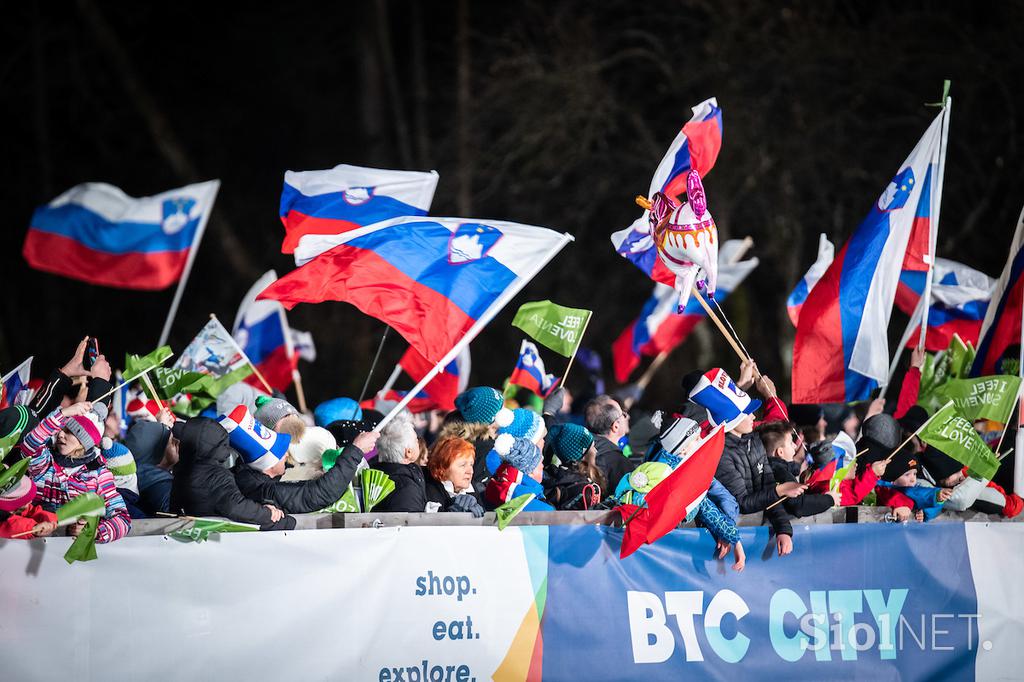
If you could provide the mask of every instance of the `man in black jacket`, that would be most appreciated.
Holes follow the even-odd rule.
[[[237,522],[258,524],[261,530],[293,530],[296,524],[294,517],[285,515],[280,509],[272,504],[261,504],[246,497],[239,489],[232,472],[226,467],[226,463],[233,453],[227,431],[212,419],[198,417],[174,425],[172,433],[179,442],[179,460],[176,466],[171,493],[171,511],[196,516],[221,516]]]
[[[404,410],[382,429],[377,444],[378,454],[372,466],[388,475],[396,485],[395,490],[381,501],[374,509],[381,511],[406,512],[425,512],[427,502],[423,469],[417,462],[419,455],[418,440],[409,413]]]
[[[775,481],[779,483],[798,483],[796,476],[800,469],[793,471],[797,452],[795,425],[787,421],[777,421],[763,425],[758,431],[762,442],[768,455]],[[833,507],[840,505],[841,497],[840,492],[831,492],[823,494],[806,493],[794,498],[787,499],[782,505],[790,515],[797,518],[817,515]]]
[[[246,497],[260,503],[270,503],[278,507],[288,514],[315,512],[337,502],[345,493],[366,453],[373,449],[379,434],[372,432],[362,432],[355,437],[352,443],[343,448],[333,467],[321,477],[303,481],[281,481],[279,477],[284,471],[269,470],[273,475],[255,469],[240,461],[234,466],[234,476],[239,489]]]
[[[629,432],[629,416],[614,399],[607,395],[600,395],[588,402],[584,409],[585,425],[594,435],[594,445],[597,451],[596,464],[607,481],[608,491],[614,491],[622,478],[636,467],[623,453],[618,444]]]

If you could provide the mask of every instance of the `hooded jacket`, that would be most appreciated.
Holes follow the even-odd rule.
[[[425,512],[427,501],[425,489],[425,481],[422,467],[415,463],[408,464],[389,462],[381,462],[377,457],[371,467],[387,474],[395,483],[395,490],[381,501],[375,508],[376,511],[386,512]]]
[[[817,515],[826,511],[834,506],[834,500],[829,494],[805,492],[806,493],[782,503],[782,505],[790,515],[797,518]],[[789,469],[788,463],[777,457],[769,457],[773,474],[776,483],[797,482],[796,478]]]
[[[741,437],[731,433],[726,433],[724,449],[716,472],[715,477],[736,499],[742,513],[749,514],[764,511],[775,533],[789,535],[793,534],[790,516],[780,504],[766,511],[767,507],[779,499],[775,491],[776,480],[759,434],[752,432]]]
[[[342,451],[333,467],[319,478],[301,481],[283,481],[278,478],[273,478],[239,461],[234,468],[235,480],[240,491],[248,498],[261,504],[272,503],[289,514],[314,512],[332,505],[344,495],[353,479],[358,465],[363,459],[363,452],[355,445],[348,445]]]
[[[180,440],[179,461],[176,466],[171,492],[171,509],[195,516],[221,516],[238,522],[258,524],[261,530],[290,530],[295,528],[295,519],[287,515],[276,523],[271,521],[271,512],[262,504],[246,497],[240,490],[232,472],[224,466],[232,453],[227,432],[215,421],[208,418],[198,417],[174,426],[174,435]]]

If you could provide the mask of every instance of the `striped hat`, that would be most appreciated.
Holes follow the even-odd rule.
[[[76,437],[87,452],[100,445],[103,431],[103,423],[107,415],[106,405],[98,402],[93,405],[93,409],[82,415],[78,415],[67,418],[64,423],[64,428],[70,433]]]
[[[259,471],[265,471],[276,465],[287,453],[291,440],[291,435],[277,433],[259,423],[245,405],[237,405],[231,413],[220,418],[219,423],[228,432],[230,445],[239,453],[247,465]]]
[[[137,470],[135,460],[131,451],[123,443],[112,441],[109,437],[104,437],[101,442],[101,449],[107,468],[114,477],[116,487],[120,489],[128,489],[138,494]]]

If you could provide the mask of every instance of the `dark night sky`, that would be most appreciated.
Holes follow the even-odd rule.
[[[752,235],[762,265],[725,307],[760,364],[786,387],[792,334],[784,298],[813,258],[819,231],[843,243],[927,127],[944,78],[952,78],[954,100],[938,253],[998,276],[1024,196],[1022,109],[1024,3],[883,3],[605,2],[467,3],[468,15],[459,14],[459,2],[229,3],[82,2],[22,3],[6,7],[0,64],[7,222],[2,238],[7,291],[1,303],[0,368],[35,353],[38,373],[64,360],[82,334],[97,334],[109,356],[152,350],[173,292],[149,293],[104,289],[28,269],[19,253],[33,208],[80,182],[105,180],[136,196],[154,194],[199,179],[221,178],[222,189],[170,340],[175,350],[185,345],[211,311],[230,323],[243,293],[266,268],[289,271],[277,209],[284,170],[324,169],[340,163],[440,171],[432,214],[502,218],[567,230],[578,237],[474,345],[474,383],[497,383],[511,370],[521,336],[507,326],[518,303],[543,298],[596,310],[586,343],[610,358],[610,342],[637,312],[651,284],[613,252],[606,237],[638,215],[631,197],[645,190],[656,164],[693,105],[714,94],[724,110],[725,145],[707,182],[709,204],[724,238]],[[383,325],[343,303],[301,306],[289,316],[294,327],[313,330],[322,358],[303,371],[311,401],[359,391]],[[721,340],[710,332],[697,335],[674,354],[652,389],[653,398],[671,399],[680,374],[704,362],[735,364]],[[394,336],[387,345],[381,382],[405,345]],[[457,91],[459,66],[468,69],[469,98],[460,112]],[[460,18],[468,30],[467,59],[458,50]],[[549,370],[560,371],[565,363],[552,355]],[[904,322],[894,314],[893,335]]]

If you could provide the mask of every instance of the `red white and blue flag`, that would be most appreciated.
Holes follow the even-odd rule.
[[[280,206],[280,216],[286,231],[281,253],[294,253],[302,237],[306,235],[334,235],[401,216],[423,216],[428,213],[438,180],[437,172],[402,171],[367,168],[342,164],[328,170],[294,172],[286,171]]]
[[[434,363],[441,361],[479,320],[488,321],[571,237],[548,229],[502,221],[479,222],[471,219],[402,217],[336,235],[312,235],[304,237],[294,255],[302,265],[264,290],[257,298],[279,300],[288,310],[300,303],[316,303],[329,300],[346,301],[397,330],[422,356]]]
[[[1008,349],[1021,343],[1022,311],[1022,301],[1024,297],[1024,210],[1018,221],[1005,266],[993,290],[990,304],[984,319],[980,334],[980,340],[971,374],[977,376],[1006,373],[1006,369],[999,367]],[[1017,353],[1013,353],[1011,360],[1018,361]]]
[[[722,110],[718,107],[716,98],[710,98],[692,108],[693,115],[677,135],[654,173],[647,195],[650,199],[659,191],[673,198],[686,195],[686,175],[692,168],[703,178],[714,165],[722,145],[723,133]],[[616,251],[642,269],[651,279],[672,286],[676,277],[659,258],[650,233],[649,211],[645,211],[630,227],[614,233],[611,238]]]
[[[191,250],[197,246],[214,203],[219,186],[218,180],[185,186],[150,197],[132,198],[115,186],[103,183],[86,183],[73,187],[49,203],[36,209],[23,248],[23,254],[30,267],[94,284],[119,288],[153,290],[166,288],[180,279]]]
[[[983,273],[957,262],[936,257],[931,292],[931,304],[929,310],[925,349],[934,352],[947,349],[955,333],[964,341],[976,346],[979,341],[982,324],[988,308],[995,281]],[[924,291],[926,272],[905,270],[901,275],[896,297],[896,305],[912,317],[911,325],[918,326],[923,313],[918,307]],[[917,347],[920,330],[915,328],[909,337],[907,348]]]
[[[253,285],[242,300],[232,328],[232,335],[249,359],[273,388],[283,392],[291,385],[298,357],[292,348],[292,339],[283,307],[276,301],[256,300],[257,295],[277,280],[276,272],[270,269]],[[263,389],[263,384],[255,374],[246,379],[247,383]]]
[[[645,303],[639,316],[621,334],[612,345],[615,379],[620,383],[625,383],[641,361],[641,356],[655,356],[663,352],[669,352],[684,341],[696,325],[707,316],[702,305],[693,297],[688,301],[682,313],[677,313],[678,293],[670,286],[657,282],[652,294]],[[744,240],[728,240],[722,246],[719,253],[718,283],[715,298],[719,303],[725,300],[759,264],[757,257],[735,263]],[[708,300],[703,291],[701,296]]]
[[[788,297],[787,302],[787,310],[793,325],[797,326],[800,312],[805,301],[811,291],[834,260],[834,245],[828,240],[826,235],[822,233],[819,238],[818,253],[815,261]]]
[[[0,379],[0,409],[19,404],[28,404],[30,397],[29,384],[33,357],[30,356],[17,367]]]
[[[917,248],[911,242],[911,233],[927,232],[933,215],[937,215],[936,169],[939,162],[941,129],[944,114],[940,112],[863,221],[809,294],[801,309],[794,348],[792,380],[792,399],[795,404],[865,400],[877,385],[887,380],[889,359],[887,329],[901,272],[909,266]]]
[[[456,358],[446,366],[443,372],[434,377],[410,403],[408,407],[413,414],[434,409],[451,411],[455,409],[454,401],[456,396],[467,388],[471,369],[471,357],[468,345],[459,354]],[[399,360],[399,366],[417,383],[433,369],[434,364],[410,347]],[[385,399],[400,400],[406,393],[388,389]]]
[[[527,340],[523,340],[517,363],[509,379],[509,383],[529,390],[542,397],[546,397],[551,393],[558,381],[557,377],[546,373],[544,363],[535,344]]]

